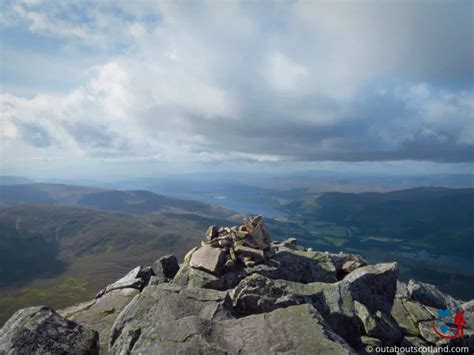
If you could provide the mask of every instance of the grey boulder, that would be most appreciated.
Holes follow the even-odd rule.
[[[384,345],[391,346],[398,344],[401,340],[403,336],[401,331],[398,325],[391,317],[380,311],[377,311],[372,315],[365,306],[358,302],[354,301],[356,313],[363,325],[365,333],[370,337],[380,339]]]
[[[0,354],[40,355],[45,354],[97,354],[99,349],[98,344],[98,332],[90,330],[72,321],[64,318],[50,308],[42,306],[23,309],[16,312],[5,324],[0,331]]]
[[[189,263],[191,267],[203,270],[211,273],[217,275],[221,273],[225,260],[225,252],[221,248],[217,248],[207,245],[203,245],[194,252],[191,256]]]
[[[126,288],[133,288],[141,290],[149,283],[150,278],[153,274],[151,267],[147,267],[137,266],[128,273],[123,277],[112,284],[108,285],[108,286],[97,293],[96,298],[100,298],[105,294],[111,291]]]
[[[397,263],[384,263],[366,266],[356,269],[345,277],[342,282],[346,283],[349,289],[353,299],[358,301],[366,306],[370,312],[375,313],[378,309],[387,314],[389,314],[392,307],[397,287],[398,271]]]
[[[128,303],[139,293],[139,290],[132,288],[125,288],[111,291],[99,298],[76,306],[69,307],[65,309],[58,311],[59,314],[83,326],[98,332],[99,336],[100,353],[106,354],[110,335],[110,331],[115,320]]]
[[[152,268],[155,276],[169,280],[175,276],[179,269],[179,265],[177,259],[175,255],[168,255],[160,258],[152,264]]]
[[[455,311],[461,308],[460,303],[452,297],[443,293],[434,285],[413,280],[409,280],[408,286],[407,286],[409,298],[422,304],[439,309],[449,309]]]
[[[351,296],[347,288],[341,283],[330,284],[318,283],[305,284],[284,280],[273,280],[258,274],[253,274],[239,283],[230,293],[233,305],[237,314],[246,315],[268,312],[276,309],[301,304],[311,304],[315,307],[336,333],[346,340],[351,346],[357,349],[360,347],[360,329],[358,320],[355,314]]]

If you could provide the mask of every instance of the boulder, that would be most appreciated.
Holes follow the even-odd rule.
[[[341,282],[346,283],[353,299],[358,301],[366,306],[372,314],[379,310],[387,314],[389,314],[392,307],[397,285],[398,271],[397,263],[393,263],[385,263],[365,266],[357,269],[346,276]]]
[[[105,294],[111,291],[120,289],[125,288],[134,288],[140,290],[144,288],[149,282],[150,278],[153,274],[153,271],[151,267],[147,267],[137,266],[122,278],[112,284],[108,285],[108,286],[97,293],[96,298],[100,298]]]
[[[361,341],[364,348],[367,348],[367,346],[371,346],[373,348],[384,346],[381,340],[379,339],[367,336],[366,337],[365,335],[361,337]]]
[[[339,254],[325,253],[332,261],[335,266],[338,278],[338,279],[342,279],[344,276],[358,268],[368,265],[367,261],[360,256],[359,255],[340,253]]]
[[[115,354],[132,352],[137,353],[178,353],[187,349],[189,353],[195,346],[196,353],[217,350],[202,342],[198,334],[208,331],[211,320],[225,319],[232,318],[230,300],[227,293],[208,289],[197,289],[183,288],[174,284],[165,283],[155,286],[148,286],[136,297],[128,305],[117,318],[112,328],[109,346],[109,353]]]
[[[236,270],[238,271],[227,272],[219,276],[194,268],[184,264],[181,267],[172,282],[173,283],[180,286],[190,288],[204,288],[218,290],[227,290],[232,288],[238,284],[240,280],[247,276],[247,272]]]
[[[404,307],[411,319],[415,324],[417,324],[422,321],[430,321],[434,319],[435,318],[433,314],[421,304],[407,300],[404,300],[403,303]]]
[[[189,265],[194,268],[204,270],[216,275],[220,274],[221,271],[225,262],[225,252],[220,248],[215,248],[207,245],[203,245],[195,251],[192,255],[190,259]]]
[[[213,225],[209,227],[206,232],[206,240],[209,242],[213,240],[214,239],[219,237],[219,226]]]
[[[272,265],[277,265],[280,274],[280,278],[292,281],[305,283],[316,282],[336,282],[337,280],[336,268],[330,259],[320,253],[303,251],[301,250],[292,250],[280,247],[273,258]]]
[[[455,311],[461,308],[461,304],[456,300],[452,297],[443,293],[434,285],[413,280],[409,280],[408,286],[407,286],[409,298],[422,304],[433,307],[437,309],[449,309]]]
[[[100,354],[106,354],[110,335],[110,331],[115,320],[128,303],[139,293],[139,290],[132,288],[124,288],[110,291],[100,298],[96,299],[84,304],[77,306],[69,307],[65,309],[58,311],[59,314],[89,329],[97,331],[99,335]]]
[[[275,310],[269,313],[222,321],[212,328],[210,338],[215,339],[224,353],[239,354],[355,354],[354,350],[339,336],[333,332],[330,326],[313,306],[306,304]]]
[[[406,347],[427,347],[431,345],[426,342],[426,341],[418,337],[408,336],[403,338],[401,342],[401,346]],[[417,352],[413,354],[430,355],[434,355],[441,354],[438,352],[422,352],[424,353]]]
[[[353,352],[344,340],[335,334],[317,311],[310,304],[276,310],[266,314],[250,316],[236,319],[227,308],[226,293],[212,290],[194,289],[183,289],[171,284],[163,284],[158,286],[149,286],[136,298],[128,306],[117,319],[113,327],[109,350],[111,354],[131,353],[162,354],[170,354],[181,353],[185,354],[264,353],[319,353],[352,354]]]
[[[395,320],[402,331],[406,336],[419,336],[419,331],[417,326],[410,316],[403,303],[402,299],[395,298],[393,306],[391,311],[391,315]]]
[[[462,309],[466,310],[465,311],[464,317],[466,321],[466,328],[473,329],[474,329],[474,300],[472,300],[462,304]]]
[[[169,280],[175,276],[179,269],[179,265],[177,259],[175,255],[168,255],[160,258],[156,261],[154,263],[152,266],[153,271],[155,275]]]
[[[90,330],[76,323],[61,316],[49,307],[39,306],[19,310],[10,318],[0,330],[0,354],[85,354],[98,354],[98,332]]]
[[[158,276],[152,275],[149,280],[148,285],[157,285],[162,283],[169,282],[169,279],[165,278],[161,276]]]
[[[242,245],[236,245],[234,248],[235,253],[253,258],[256,261],[263,261],[265,256],[263,250],[258,249]]]
[[[396,298],[405,299],[409,298],[409,295],[407,285],[406,283],[399,281],[397,281],[397,285],[396,292],[395,296]]]
[[[332,327],[334,331],[346,340],[352,346],[356,349],[360,347],[360,330],[358,320],[354,312],[352,299],[347,289],[338,284],[313,283],[305,284],[278,279],[273,280],[258,274],[253,274],[240,282],[230,293],[233,306],[238,315],[247,315],[268,312],[280,308],[306,303],[312,304]]]
[[[374,338],[380,339],[384,345],[391,346],[398,344],[403,336],[401,331],[396,322],[390,317],[380,311],[377,311],[372,315],[365,306],[355,300],[354,304],[356,313],[360,320],[367,335]]]
[[[253,228],[250,232],[249,230],[249,234],[248,238],[252,240],[252,244],[257,248],[262,250],[266,250],[270,247],[271,243],[269,234],[263,220],[259,220],[256,225],[255,222],[255,218],[252,224],[253,224]]]

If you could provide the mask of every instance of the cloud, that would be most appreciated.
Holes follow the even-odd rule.
[[[3,32],[23,40],[7,42],[7,71],[17,65],[2,90],[3,139],[2,149],[11,166],[17,154],[36,159],[47,157],[65,164],[72,156],[84,160],[144,161],[188,164],[233,161],[287,163],[318,161],[387,161],[410,160],[441,162],[472,162],[474,157],[473,35],[471,29],[473,4],[467,1],[429,2],[277,2],[262,5],[245,2],[118,2],[100,1],[87,7],[69,2],[7,1],[1,22]],[[36,40],[45,44],[25,60],[26,44]]]

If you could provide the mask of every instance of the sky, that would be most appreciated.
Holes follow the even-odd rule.
[[[0,47],[1,174],[8,175],[63,177],[124,176],[149,176],[181,172],[244,171],[263,172],[314,169],[435,173],[474,173],[474,3],[470,1],[216,1],[115,1],[3,0],[1,4]]]

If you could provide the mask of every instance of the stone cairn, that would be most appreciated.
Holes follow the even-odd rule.
[[[189,260],[190,266],[196,268],[205,270],[215,274],[219,274],[223,271],[230,271],[236,268],[240,262],[246,266],[250,267],[267,259],[272,255],[270,236],[261,215],[254,217],[244,218],[244,224],[239,226],[227,227],[221,227],[214,225],[209,227],[206,232],[206,240],[202,242],[201,247],[192,249],[185,258]]]

